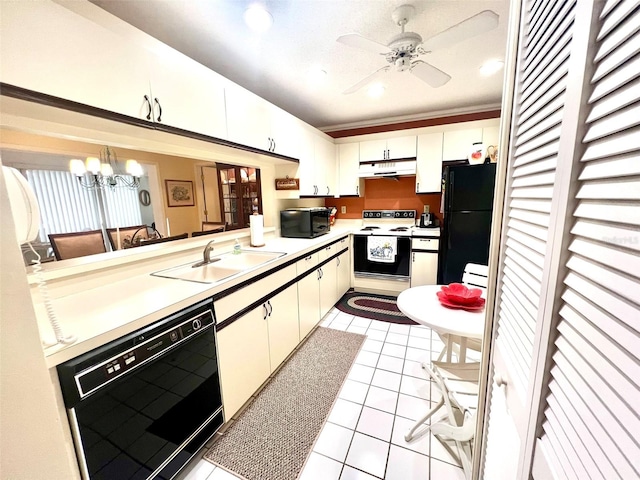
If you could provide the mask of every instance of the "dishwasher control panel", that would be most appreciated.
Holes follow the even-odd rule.
[[[209,330],[212,336],[215,321],[211,302],[173,315],[152,325],[81,356],[57,367],[65,396],[65,403],[78,401],[130,371],[148,363],[161,354],[204,330]]]

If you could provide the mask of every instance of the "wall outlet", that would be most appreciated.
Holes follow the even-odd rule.
[[[346,214],[346,206],[341,206],[341,212],[342,214]]]

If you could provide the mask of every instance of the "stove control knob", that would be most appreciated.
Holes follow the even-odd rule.
[[[404,212],[403,215],[404,217],[408,217],[408,212]]]
[[[395,215],[396,218],[400,217],[400,213],[401,212],[397,211],[396,210]]]
[[[377,212],[376,215],[379,219],[381,216],[381,212]]]

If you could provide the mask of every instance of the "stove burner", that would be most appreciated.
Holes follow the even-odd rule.
[[[401,232],[407,231],[409,229],[406,227],[398,227],[388,230],[394,232],[396,231]]]
[[[362,227],[361,231],[371,231],[381,228],[377,226],[368,226],[363,228]]]

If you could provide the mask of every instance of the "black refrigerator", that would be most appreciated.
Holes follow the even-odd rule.
[[[466,263],[488,264],[489,247],[496,168],[496,164],[489,163],[480,165],[465,165],[447,166],[444,170],[444,222],[440,244],[438,284],[448,284],[454,282],[461,282]]]

